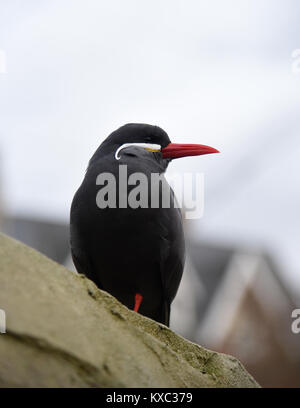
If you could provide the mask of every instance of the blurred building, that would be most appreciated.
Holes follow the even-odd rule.
[[[69,253],[69,228],[67,224],[23,217],[10,217],[2,215],[0,222],[0,231],[36,249],[50,258],[59,263],[64,264],[65,261]]]
[[[291,332],[291,313],[296,307],[296,303],[283,283],[282,276],[268,254],[232,248],[223,248],[205,243],[189,242],[188,247],[188,255],[183,279],[177,296],[173,304],[171,318],[171,328],[185,337],[210,349],[232,355],[238,358],[262,386],[277,387],[300,387],[300,337]],[[49,257],[73,270],[69,247],[69,226],[65,224],[27,218],[2,217],[0,224],[1,231],[35,248]]]
[[[173,328],[187,338],[208,348],[236,356],[263,387],[300,387],[300,337],[292,333],[291,328],[292,321],[291,314],[296,307],[296,303],[285,286],[280,273],[271,258],[267,254],[234,249],[211,246],[202,243],[198,245],[193,244],[189,246],[188,267],[173,308]],[[188,325],[180,324],[186,314],[189,314]]]

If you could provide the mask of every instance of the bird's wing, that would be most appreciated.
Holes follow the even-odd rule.
[[[103,288],[102,287],[97,276],[95,276],[94,270],[91,259],[89,255],[90,251],[88,249],[90,242],[90,235],[85,226],[86,216],[89,212],[85,210],[83,211],[82,209],[84,201],[83,201],[80,196],[82,186],[76,193],[73,199],[71,207],[70,222],[70,245],[73,262],[78,272],[86,276],[90,279],[96,283],[99,288]]]
[[[169,217],[162,217],[161,231],[162,231],[161,237],[161,263],[160,267],[161,271],[162,284],[165,297],[171,304],[177,292],[182,276],[185,259],[185,247],[181,213],[180,210],[175,208],[173,211],[169,209]]]

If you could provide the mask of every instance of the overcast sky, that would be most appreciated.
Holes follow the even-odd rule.
[[[208,144],[220,149],[222,154],[177,160],[170,165],[170,172],[181,171],[205,172],[205,213],[202,219],[194,222],[194,229],[199,237],[223,244],[259,246],[269,249],[283,266],[288,280],[300,288],[300,190],[299,186],[300,162],[300,74],[292,71],[292,51],[300,48],[300,6],[298,0],[221,0],[217,1],[139,0],[50,0],[0,0],[0,48],[6,57],[6,73],[0,73],[0,143],[2,198],[6,212],[67,221],[72,197],[82,178],[89,158],[104,138],[117,127],[128,122],[145,122],[163,127],[174,142],[190,142]]]

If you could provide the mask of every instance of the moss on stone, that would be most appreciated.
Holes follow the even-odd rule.
[[[258,387],[257,383],[246,371],[237,359],[205,349],[182,338],[166,327],[129,310],[109,294],[100,290],[89,280],[83,276],[72,273],[31,248],[4,235],[0,235],[0,308],[6,311],[7,333],[0,335],[0,386],[39,387]]]

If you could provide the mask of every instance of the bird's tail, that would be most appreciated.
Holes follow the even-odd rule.
[[[161,317],[161,323],[162,323],[168,327],[169,327],[170,321],[170,302],[169,302],[166,300],[164,300],[163,303]]]

